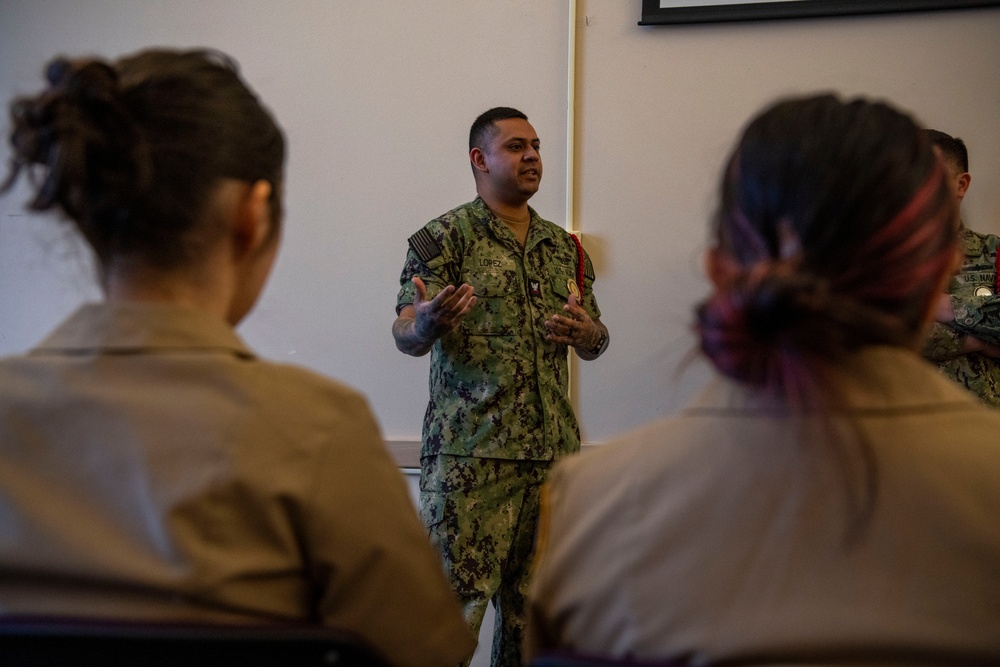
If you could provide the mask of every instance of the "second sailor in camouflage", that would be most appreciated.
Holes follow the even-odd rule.
[[[1000,298],[997,294],[997,253],[1000,237],[990,234],[980,234],[962,226],[959,237],[959,244],[963,254],[962,268],[949,284],[949,296],[953,319],[946,323],[935,322],[924,348],[924,356],[937,364],[944,374],[977,395],[986,403],[1000,408],[1000,360],[981,352],[969,352],[969,336],[988,345],[1000,346]]]
[[[1000,239],[996,235],[976,233],[963,224],[960,229],[958,243],[962,258],[961,268],[950,282],[947,295],[943,297],[924,349],[924,356],[938,365],[944,374],[979,397],[988,405],[1000,408],[1000,298],[998,292],[997,250]],[[968,151],[963,141],[938,130],[928,129],[926,133],[940,155],[947,170],[951,188],[960,205],[970,186]]]

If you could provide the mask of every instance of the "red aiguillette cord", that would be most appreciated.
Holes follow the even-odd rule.
[[[584,257],[584,250],[581,243],[575,234],[570,234],[577,247],[578,253],[578,262],[576,274],[576,279],[579,290],[581,301],[584,291],[585,278]],[[998,253],[998,271],[1000,271],[1000,253]]]

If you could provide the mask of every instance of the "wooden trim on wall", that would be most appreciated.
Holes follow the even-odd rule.
[[[417,440],[415,441],[387,441],[386,445],[399,467],[405,469],[410,468],[419,469],[419,458],[421,442]]]

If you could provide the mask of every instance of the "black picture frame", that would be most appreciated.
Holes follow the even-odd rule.
[[[661,0],[642,0],[641,26],[761,20],[776,19],[823,17],[937,10],[947,10],[992,7],[1000,7],[1000,0],[799,0],[783,1],[755,0],[738,4],[722,4],[692,7],[661,7]]]

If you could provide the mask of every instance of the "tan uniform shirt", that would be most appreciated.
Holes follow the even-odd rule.
[[[656,423],[555,466],[539,539],[541,554],[532,584],[528,634],[529,653],[557,646],[595,653],[654,658],[732,659],[791,664],[856,660],[850,664],[894,664],[909,657],[1000,658],[1000,414],[985,407],[914,354],[898,349],[872,348],[841,366],[833,383],[848,406],[830,420],[790,416],[781,404],[769,404],[739,384],[719,380],[680,416]]]
[[[414,510],[403,479],[384,448],[377,424],[364,398],[355,390],[302,369],[258,360],[222,321],[170,305],[86,305],[27,355],[0,360],[0,613],[51,614],[215,622],[317,621],[359,633],[400,665],[445,665],[470,654],[475,645]]]

